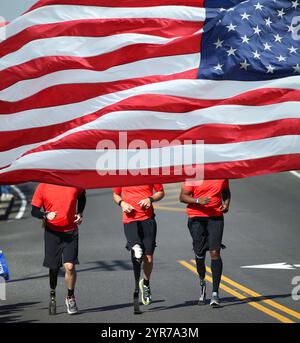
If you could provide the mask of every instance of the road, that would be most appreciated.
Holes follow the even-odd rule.
[[[192,250],[191,242],[186,225],[186,218],[183,205],[178,203],[179,184],[166,185],[166,198],[157,205],[158,235],[158,246],[155,257],[155,267],[151,284],[153,293],[154,303],[148,307],[143,307],[143,314],[135,317],[132,312],[131,301],[133,278],[128,252],[124,249],[125,243],[119,208],[112,202],[110,189],[89,190],[84,224],[80,228],[80,265],[78,269],[78,282],[76,292],[80,313],[75,316],[69,316],[65,313],[64,300],[65,293],[63,276],[59,278],[58,295],[58,316],[49,317],[47,313],[48,297],[48,285],[47,270],[41,266],[43,257],[43,234],[39,221],[30,217],[28,205],[22,220],[12,220],[19,212],[18,207],[14,210],[9,221],[0,222],[0,248],[5,251],[11,272],[11,281],[7,285],[7,300],[0,303],[0,322],[95,322],[99,323],[138,322],[156,323],[183,322],[242,322],[259,323],[300,322],[300,301],[292,300],[292,278],[300,274],[300,267],[288,270],[256,269],[240,268],[244,266],[285,262],[289,264],[300,264],[299,238],[300,240],[299,209],[300,179],[290,173],[272,175],[231,181],[232,199],[231,212],[226,216],[224,239],[227,249],[223,251],[224,275],[221,287],[221,294],[224,306],[220,309],[212,309],[208,306],[196,306],[199,291]],[[27,184],[20,187],[30,202],[33,185]],[[21,206],[21,201],[15,201],[15,207]],[[212,287],[209,281],[209,294]]]

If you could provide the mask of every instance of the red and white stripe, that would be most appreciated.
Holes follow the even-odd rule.
[[[118,132],[128,131],[128,143],[140,138],[147,144],[140,152],[141,156],[158,155],[170,148],[175,155],[182,147],[178,145],[168,146],[165,141],[192,142],[184,148],[187,152],[197,151],[197,140],[204,140],[204,168],[206,178],[236,178],[300,168],[300,76],[257,82],[196,80],[201,57],[201,38],[205,14],[202,0],[120,0],[41,0],[26,13],[5,26],[7,39],[0,43],[0,183],[16,183],[32,180],[73,185],[89,188],[139,184],[150,182],[171,182],[185,180],[186,174],[178,175],[181,168],[174,161],[160,162],[143,158],[138,170],[127,175],[128,165],[120,163],[115,170],[109,165],[106,170],[110,175],[100,176],[96,170],[100,152],[95,149],[100,140],[109,139],[116,145],[106,153],[112,158],[129,159],[136,150],[119,146]],[[197,165],[201,166],[203,160],[196,158],[187,162],[186,173]],[[156,147],[150,146],[154,139],[162,142]],[[164,175],[165,168],[171,169],[171,175]],[[144,176],[150,167],[152,174]]]

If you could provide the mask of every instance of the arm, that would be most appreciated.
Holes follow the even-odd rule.
[[[74,222],[79,225],[82,223],[83,212],[85,208],[86,202],[86,192],[84,189],[84,191],[80,193],[80,194],[77,198],[77,212],[75,216],[75,220]]]
[[[208,197],[198,198],[194,198],[193,195],[192,191],[188,190],[183,187],[181,189],[180,198],[180,202],[187,204],[197,204],[204,205],[209,203],[210,202],[210,198]]]
[[[135,209],[131,205],[122,200],[122,199],[121,195],[117,194],[118,193],[113,193],[113,199],[115,203],[121,207],[123,212],[128,213],[132,212]]]
[[[150,197],[142,200],[137,203],[143,208],[147,209],[151,207],[152,203],[161,200],[165,195],[165,194],[164,190],[161,190],[157,191]]]
[[[56,212],[43,212],[39,207],[32,205],[31,215],[34,217],[39,219],[52,220],[56,217]]]
[[[220,209],[223,213],[227,213],[229,210],[230,203],[231,197],[231,193],[229,188],[222,191],[222,197],[223,203],[220,208]]]

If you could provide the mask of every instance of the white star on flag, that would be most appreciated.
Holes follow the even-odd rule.
[[[261,31],[257,25],[254,29],[253,27],[254,33],[254,34],[258,34],[259,35]]]
[[[275,42],[280,42],[281,44],[281,40],[284,38],[278,35],[280,34],[275,34],[277,35],[273,35],[275,39]]]
[[[300,64],[299,66],[298,62],[296,66],[293,66],[294,72],[295,73],[300,73]]]
[[[265,19],[265,25],[269,27],[271,27],[272,22],[270,18],[266,18],[268,19]]]
[[[262,10],[263,7],[265,7],[258,2],[255,6],[254,4],[255,9],[258,10]]]
[[[240,69],[243,69],[247,71],[249,65],[250,66],[250,64],[248,64],[246,60],[245,59],[243,63],[240,63]]]
[[[214,69],[217,71],[218,70],[222,71],[223,64],[218,63],[215,67],[214,65]]]
[[[214,43],[215,46],[216,44],[216,49],[222,47],[222,45],[224,41],[221,41],[219,37],[217,41],[217,42]]]
[[[274,73],[274,71],[275,67],[274,67],[269,64],[267,67],[267,73]]]
[[[249,20],[250,15],[245,12],[242,14],[241,15],[242,19],[245,20],[243,19]]]
[[[264,46],[264,50],[268,50],[271,51],[271,47],[273,46],[269,45],[267,42],[263,44]]]
[[[252,52],[253,55],[255,59],[260,59],[260,55],[257,50],[254,52]]]
[[[287,49],[289,50],[291,54],[293,53],[297,53],[298,48],[296,48],[292,46],[293,47]]]
[[[245,34],[242,38],[241,36],[242,40],[242,43],[247,43],[248,45],[249,41],[249,39]]]
[[[235,31],[235,29],[237,26],[238,25],[233,25],[231,22],[230,25],[226,26],[227,29],[228,27],[228,32],[233,31]]]
[[[238,49],[233,49],[231,46],[229,50],[227,50],[227,52],[228,56],[233,55],[235,56],[235,51]]]
[[[284,57],[280,55],[279,57],[275,57],[277,58],[279,62],[284,61],[286,61],[286,57]]]
[[[283,9],[279,10],[277,10],[278,14],[277,16],[279,16],[282,20],[282,16],[283,17],[285,13]]]

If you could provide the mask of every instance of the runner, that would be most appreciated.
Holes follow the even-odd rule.
[[[113,188],[113,194],[114,202],[122,208],[123,214],[124,231],[127,241],[126,248],[131,252],[131,256],[135,279],[134,304],[134,314],[140,314],[138,296],[139,298],[139,287],[141,292],[141,297],[143,305],[149,305],[151,302],[150,278],[153,267],[153,256],[156,245],[156,239],[157,227],[152,202],[161,200],[164,196],[164,190],[162,184],[149,185]],[[144,273],[144,278],[139,281],[141,272],[141,265],[144,261],[143,269]]]
[[[84,210],[86,202],[85,191],[72,187],[67,187],[40,183],[36,189],[32,201],[32,216],[43,220],[45,231],[44,237],[45,241],[45,257],[43,265],[49,269],[50,291],[49,314],[52,315],[56,314],[56,289],[59,270],[63,262],[65,270],[65,280],[68,291],[66,301],[67,310],[68,314],[74,314],[78,312],[77,306],[74,293],[76,278],[75,264],[79,264],[78,257],[78,227],[82,222],[82,214]]]
[[[197,269],[200,279],[200,285],[201,291],[199,301],[199,305],[206,303],[206,290],[205,273],[206,275],[205,261],[206,251],[209,250],[211,258],[211,267],[213,279],[213,290],[210,305],[213,307],[220,307],[219,288],[223,266],[222,260],[220,254],[220,250],[223,246],[222,241],[224,222],[223,214],[228,212],[230,203],[231,195],[228,180],[207,180],[202,183],[198,182],[186,183],[182,184],[180,197],[180,201],[187,204],[188,226],[193,242],[193,247],[195,254]]]

